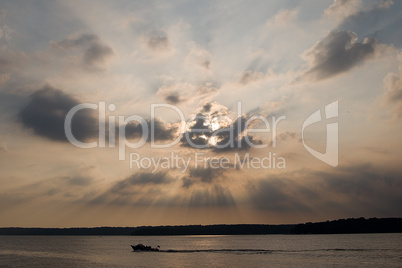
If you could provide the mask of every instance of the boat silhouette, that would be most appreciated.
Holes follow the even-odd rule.
[[[151,246],[146,246],[142,244],[138,244],[136,245],[131,245],[132,249],[135,251],[159,251],[159,246],[160,248],[159,244],[156,248],[152,248]]]

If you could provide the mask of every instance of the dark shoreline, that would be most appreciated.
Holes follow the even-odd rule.
[[[79,228],[32,228],[10,227],[0,228],[0,235],[58,235],[65,236],[71,235],[78,236],[83,235],[92,236],[90,235],[99,236],[118,235],[125,236],[129,235],[138,236],[200,235],[252,235],[275,234],[343,234],[366,233],[402,233],[402,218],[372,218],[368,219],[362,218],[349,218],[323,222],[296,224],[268,225],[262,224],[233,224],[227,225],[223,224],[217,225],[192,225],[170,226],[150,226],[128,227],[101,227]]]

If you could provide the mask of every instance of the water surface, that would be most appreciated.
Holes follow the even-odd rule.
[[[0,267],[30,267],[34,266],[47,267],[198,267],[202,266],[225,267],[254,267],[258,266],[281,267],[339,267],[402,267],[402,234],[353,234],[349,235],[256,235],[234,236],[137,236],[133,237],[125,236],[0,236]],[[160,245],[161,252],[133,252],[130,245],[138,243],[153,246]]]

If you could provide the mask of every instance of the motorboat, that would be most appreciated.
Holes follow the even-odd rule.
[[[159,251],[160,246],[159,245],[155,248],[153,248],[150,246],[146,246],[142,244],[139,244],[135,245],[131,245],[132,249],[135,251]]]

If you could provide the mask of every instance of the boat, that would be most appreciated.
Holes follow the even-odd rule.
[[[159,244],[156,248],[152,248],[151,246],[146,246],[142,244],[138,244],[136,245],[131,245],[132,249],[135,251],[159,251],[159,246],[160,248]]]

